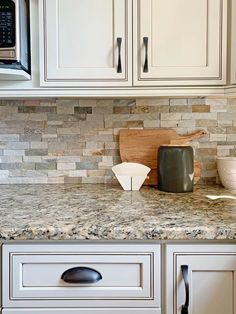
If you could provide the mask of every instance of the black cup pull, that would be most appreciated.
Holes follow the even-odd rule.
[[[185,290],[186,296],[185,303],[186,304],[182,305],[181,311],[181,314],[189,314],[189,287],[188,270],[188,266],[186,265],[181,265],[182,276],[183,276],[185,286]]]
[[[117,73],[122,73],[122,69],[121,58],[121,50],[122,38],[120,37],[117,38],[118,54],[118,60]]]
[[[148,37],[143,37],[143,41],[145,49],[145,60],[143,70],[144,73],[147,73],[148,71]]]
[[[95,283],[101,280],[102,279],[102,275],[96,270],[88,267],[77,267],[66,270],[63,274],[62,273],[61,279],[67,283],[78,284],[84,284]]]

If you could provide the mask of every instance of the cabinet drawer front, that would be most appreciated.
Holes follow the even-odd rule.
[[[108,307],[114,304],[126,304],[133,307],[142,305],[141,301],[150,306],[156,301],[154,277],[155,258],[155,251],[149,252],[136,251],[124,252],[118,250],[113,252],[99,250],[99,245],[95,251],[87,252],[77,246],[78,250],[71,251],[68,249],[61,252],[55,249],[50,244],[51,250],[32,251],[25,246],[23,251],[19,251],[16,246],[14,247],[5,245],[5,249],[3,266],[4,270],[4,282],[9,279],[9,284],[4,293],[4,305],[18,303],[23,307],[35,304],[38,306],[50,306],[55,307],[55,304],[64,304],[70,307],[75,306],[79,304],[85,307],[89,299],[89,307],[97,307],[100,303],[102,307]],[[80,267],[79,268],[88,268],[100,274],[102,278],[98,281],[93,283],[86,283],[82,282],[72,283],[68,283],[62,279],[62,275],[65,271]]]
[[[11,309],[3,310],[2,314],[43,314],[74,314],[124,314],[161,314],[161,310],[157,309],[114,309],[110,308],[106,309],[105,308],[101,309],[71,309],[67,308],[69,309]]]

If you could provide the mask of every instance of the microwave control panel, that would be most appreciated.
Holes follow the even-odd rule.
[[[15,4],[13,1],[5,0],[1,1],[0,2],[0,49],[9,48],[11,48],[15,46],[15,40],[16,42],[15,35],[15,30],[16,26],[15,19]]]

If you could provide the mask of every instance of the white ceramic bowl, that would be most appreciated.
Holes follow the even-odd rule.
[[[232,190],[236,190],[236,157],[218,157],[217,160],[217,167],[219,175],[221,182],[226,189]]]

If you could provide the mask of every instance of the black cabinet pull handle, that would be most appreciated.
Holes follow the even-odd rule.
[[[143,41],[145,49],[145,60],[143,70],[144,73],[147,73],[148,71],[148,37],[143,37]]]
[[[71,283],[76,284],[76,283],[81,284],[95,283],[101,280],[102,279],[102,275],[96,270],[88,267],[76,267],[69,269],[64,272],[61,277],[61,279],[67,283]]]
[[[181,314],[187,314],[190,312],[188,311],[189,305],[189,287],[188,270],[188,266],[186,265],[181,265],[182,276],[183,276],[185,286],[185,290],[186,296],[185,303],[186,304],[182,305],[181,311]]]
[[[122,73],[122,69],[121,58],[121,50],[122,38],[120,37],[117,38],[118,54],[118,60],[117,73]]]

